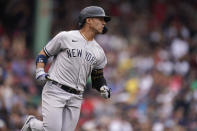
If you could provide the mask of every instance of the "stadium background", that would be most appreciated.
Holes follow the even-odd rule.
[[[112,98],[109,100],[102,99],[97,92],[92,89],[90,81],[88,82],[83,104],[82,106],[81,115],[76,131],[165,131],[197,131],[197,26],[197,0],[95,0],[53,0],[42,0],[38,1],[26,0],[2,0],[0,3],[0,131],[19,131],[27,114],[32,114],[41,119],[41,110],[40,99],[42,88],[41,86],[36,85],[34,78],[35,62],[34,63],[35,56],[39,49],[51,38],[61,30],[66,30],[75,29],[77,16],[80,10],[85,7],[91,5],[97,5],[103,7],[106,11],[108,15],[112,16],[112,21],[108,26],[109,30],[108,34],[103,36],[97,36],[97,40],[105,50],[108,58],[108,64],[105,70],[105,76],[108,82],[108,86],[112,88]],[[40,8],[44,8],[44,12],[38,12]],[[43,13],[47,16],[39,15]]]

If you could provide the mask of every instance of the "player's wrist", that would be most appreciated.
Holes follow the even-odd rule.
[[[47,74],[44,70],[44,68],[36,68],[36,79],[38,79],[43,76],[46,76]]]

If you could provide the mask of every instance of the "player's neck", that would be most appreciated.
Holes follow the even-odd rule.
[[[95,35],[95,33],[91,31],[86,29],[87,28],[82,28],[80,31],[81,34],[84,38],[85,39],[88,41],[92,41],[94,39]]]

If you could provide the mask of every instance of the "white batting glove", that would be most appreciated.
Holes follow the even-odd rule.
[[[105,98],[106,99],[110,98],[111,92],[111,88],[110,88],[105,85],[100,88],[100,92],[101,96]]]
[[[37,68],[36,71],[36,79],[39,84],[43,84],[46,83],[48,75],[44,70],[44,68]]]

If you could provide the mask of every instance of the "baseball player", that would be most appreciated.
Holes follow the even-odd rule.
[[[103,69],[106,65],[107,61],[105,54],[103,50],[94,38],[98,34],[103,34],[107,32],[106,23],[112,19],[108,16],[106,16],[104,11],[101,7],[95,6],[90,6],[85,8],[80,12],[79,19],[78,23],[80,28],[79,30],[63,31],[58,34],[41,50],[36,59],[36,77],[37,81],[41,82],[46,82],[43,89],[42,96],[42,109],[43,121],[38,120],[34,116],[30,115],[27,119],[21,131],[74,131],[76,127],[79,118],[81,105],[82,103],[83,97],[82,95],[88,78],[91,74],[92,83],[92,87],[99,91],[101,95],[105,98],[110,98],[110,88],[107,87],[107,84],[103,74]],[[47,62],[48,58],[53,56],[54,57],[48,73],[45,73],[44,69]]]

